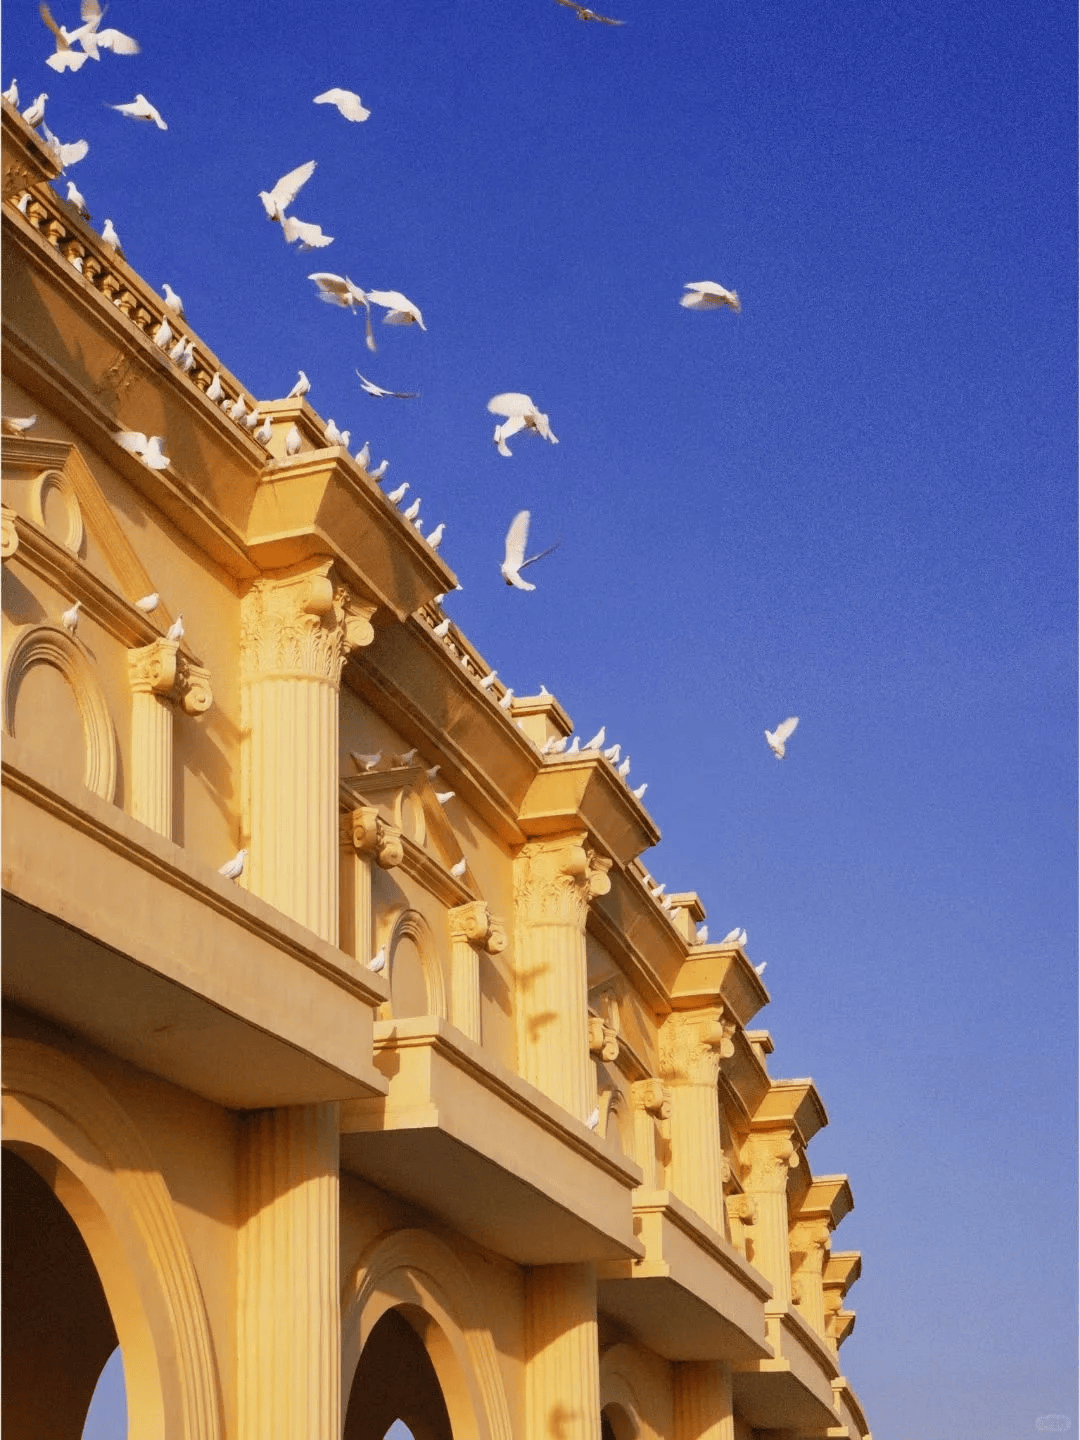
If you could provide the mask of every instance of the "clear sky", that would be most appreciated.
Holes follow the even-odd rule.
[[[141,40],[143,51],[58,76],[43,66],[52,44],[30,0],[6,0],[3,83],[50,94],[46,121],[63,140],[89,139],[90,155],[71,171],[99,227],[110,216],[136,269],[181,292],[193,328],[260,399],[284,396],[303,366],[315,409],[391,460],[387,484],[408,480],[464,588],[446,608],[519,694],[547,684],[588,737],[602,722],[624,748],[665,838],[644,861],[669,888],[698,890],[716,934],[742,924],[774,999],[757,1020],[775,1034],[774,1076],[814,1076],[832,1120],[809,1149],[817,1173],[849,1173],[857,1205],[834,1244],[865,1254],[843,1365],[880,1440],[1017,1440],[1047,1414],[1075,1416],[1076,610],[1075,6],[1059,0],[1019,7],[996,0],[841,0],[828,5],[594,0],[626,25],[583,24],[552,0],[363,0],[357,4],[113,5],[107,21]],[[427,329],[378,327],[378,355],[365,351],[361,321],[316,301],[310,270],[403,291],[422,308]],[[292,208],[337,238],[326,250],[297,255],[265,218],[256,193],[311,157],[320,165]],[[511,460],[496,454],[486,399],[506,389],[531,393],[562,443],[518,435]],[[519,507],[532,510],[534,541],[563,544],[532,571],[536,593],[508,591],[497,573],[505,527]],[[708,278],[739,291],[743,310],[694,313],[677,305],[684,283]],[[354,125],[311,98],[332,85],[359,91],[372,118]],[[104,108],[142,91],[162,110],[167,133]],[[801,722],[781,765],[761,732],[791,713]],[[375,400],[359,392],[356,367],[382,386],[422,392],[416,401]],[[58,21],[76,24],[75,0],[55,0]]]

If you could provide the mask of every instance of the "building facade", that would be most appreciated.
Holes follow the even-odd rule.
[[[697,941],[704,910],[693,892],[660,897],[640,857],[660,838],[651,816],[600,752],[544,753],[572,724],[549,693],[504,703],[479,652],[439,609],[455,576],[301,398],[258,404],[273,432],[264,446],[228,410],[244,388],[196,338],[186,371],[157,343],[164,302],[53,190],[56,163],[12,107],[3,101],[3,416],[37,421],[3,435],[3,1093],[4,1433],[33,1440],[77,1440],[104,1360],[120,1344],[132,1438],[161,1440],[380,1440],[397,1418],[420,1440],[862,1440],[870,1432],[838,1357],[855,1319],[844,1303],[861,1259],[831,1243],[853,1200],[846,1176],[814,1176],[806,1147],[827,1116],[813,1082],[771,1076],[772,1037],[751,1025],[769,995],[740,946]],[[154,470],[115,441],[120,429],[166,436],[167,466]],[[235,881],[218,868],[241,849],[247,862]]]

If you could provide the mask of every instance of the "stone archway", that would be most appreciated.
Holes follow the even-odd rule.
[[[207,1318],[199,1284],[163,1178],[129,1118],[108,1090],[84,1067],[63,1052],[31,1041],[12,1038],[4,1042],[3,1143],[31,1168],[73,1222],[94,1266],[124,1359],[130,1433],[149,1440],[219,1440],[223,1431],[220,1395]]]
[[[513,1440],[510,1417],[495,1350],[476,1291],[463,1265],[446,1245],[424,1229],[409,1229],[390,1232],[376,1240],[361,1256],[344,1287],[342,1310],[342,1395],[349,1398],[360,1369],[362,1354],[385,1316],[394,1316],[388,1327],[407,1325],[420,1345],[436,1379],[453,1440]],[[416,1415],[418,1430],[408,1414],[401,1415],[418,1440],[445,1440],[433,1420],[434,1411],[425,1407]],[[399,1328],[393,1332],[399,1343],[411,1343]],[[420,1433],[431,1423],[431,1433]]]

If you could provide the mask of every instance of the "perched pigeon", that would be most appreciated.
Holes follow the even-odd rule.
[[[36,414],[26,417],[10,417],[4,416],[0,422],[0,428],[3,434],[15,436],[20,435],[31,428],[36,424],[37,418]]]
[[[273,428],[271,420],[269,416],[267,416],[260,427],[254,433],[254,439],[264,446],[268,445],[273,433]]]
[[[459,878],[463,877],[467,869],[467,861],[463,858],[451,867],[449,873],[455,878]]]
[[[183,637],[185,633],[181,614],[177,618],[168,629],[165,638],[170,641],[174,641],[179,642]]]
[[[697,927],[695,934],[695,943],[702,945],[707,944],[709,932],[707,924],[702,924]]]
[[[324,428],[324,436],[329,446],[347,446],[347,442],[331,416]]]
[[[645,782],[631,792],[637,800],[642,800],[648,787],[648,782]]]
[[[262,202],[268,218],[272,221],[284,222],[284,211],[313,173],[317,162],[313,160],[298,167],[281,177],[270,191],[259,192],[259,197]]]
[[[211,401],[215,402],[219,401],[225,397],[225,392],[221,384],[220,372],[216,371],[210,383],[205,392],[207,398]]]
[[[350,752],[350,757],[359,772],[368,772],[374,769],[382,758],[381,751],[373,753]]]
[[[421,504],[421,500],[418,496],[407,509],[402,512],[405,519],[413,522],[418,516]]]
[[[726,934],[719,943],[722,945],[730,945],[728,944],[738,945],[741,932],[740,927],[736,927]]]
[[[355,457],[356,461],[362,468],[366,470],[370,464],[371,458],[370,443],[366,440],[364,445]]]
[[[169,344],[173,337],[173,333],[166,318],[164,317],[152,336],[153,343],[163,349]]]
[[[345,119],[354,122],[364,122],[372,113],[362,105],[360,96],[351,91],[334,87],[314,97],[314,104],[333,104]]]
[[[600,1114],[599,1107],[595,1107],[586,1122],[588,1128],[593,1131],[597,1130],[599,1124]]]
[[[307,394],[310,390],[310,383],[304,371],[301,369],[298,373],[298,379],[288,394],[286,398],[298,398]]]
[[[451,622],[449,616],[432,629],[432,633],[435,638],[442,639],[446,637],[449,631]]]
[[[110,218],[106,218],[101,233],[101,239],[103,244],[113,249],[120,258],[126,258],[117,232]]]
[[[165,298],[165,303],[167,307],[180,317],[183,318],[185,313],[183,303],[181,297],[174,291],[170,285],[166,282],[162,287]]]
[[[160,471],[167,469],[171,463],[163,451],[164,438],[160,436],[147,436],[141,432],[127,431],[117,431],[113,437],[120,446],[138,458],[150,469]]]
[[[608,759],[613,765],[618,761],[621,751],[621,744],[616,743],[603,751],[604,757]]]
[[[500,571],[507,585],[527,591],[534,591],[536,587],[521,578],[521,570],[547,555],[558,547],[559,542],[526,559],[524,555],[527,542],[530,519],[530,512],[522,509],[513,519],[507,533],[505,541],[505,555]]]
[[[367,968],[373,973],[377,974],[382,972],[386,965],[386,960],[385,947],[381,947],[368,963]]]
[[[435,792],[435,798],[440,805],[446,805],[450,799],[454,798],[456,792],[452,790],[442,792]]]
[[[606,727],[602,725],[600,729],[583,747],[584,750],[589,751],[599,750],[603,744],[606,736]]]
[[[107,108],[112,108],[128,118],[150,122],[154,124],[161,130],[167,130],[168,126],[154,105],[145,98],[141,93],[137,93],[134,100],[125,104],[113,105],[108,105]]]
[[[391,492],[386,492],[386,497],[392,504],[399,504],[410,487],[410,482],[403,482]]]
[[[513,689],[508,688],[498,702],[499,708],[506,710],[510,709],[513,702],[514,694]]]
[[[61,623],[66,631],[73,636],[76,631],[79,619],[79,614],[82,602],[77,600],[69,609],[62,613],[61,618]]]
[[[17,81],[14,77],[8,89],[3,92],[3,98],[17,108],[19,104],[19,94]]]
[[[67,200],[81,217],[87,220],[91,218],[84,198],[73,181],[67,180]]]
[[[775,731],[771,732],[766,729],[764,733],[769,747],[777,758],[782,760],[785,755],[785,743],[794,732],[798,724],[798,717],[789,717],[776,727]]]
[[[381,481],[384,477],[389,467],[389,459],[383,459],[375,470],[370,472],[372,478],[377,481]]]
[[[741,309],[741,304],[737,293],[727,289],[713,281],[687,283],[684,287],[687,292],[681,297],[679,302],[683,307],[703,310],[720,308],[726,306],[738,313]]]
[[[441,768],[440,764],[436,764],[425,771],[426,778],[430,781],[434,781]]]
[[[400,392],[383,388],[366,379],[357,369],[357,374],[361,383],[361,388],[367,393],[377,398],[391,397],[396,398],[417,398],[419,392]]]
[[[426,538],[428,543],[433,550],[437,550],[442,540],[445,530],[445,524],[441,523],[430,532]]]
[[[219,874],[228,879],[235,880],[239,878],[243,871],[248,853],[247,849],[243,847],[237,854],[218,869]]]
[[[480,681],[480,688],[484,690],[490,690],[497,676],[497,671],[493,669],[486,674]]]
[[[285,441],[285,447],[287,455],[291,456],[297,454],[301,448],[302,440],[302,435],[294,423],[287,434]]]
[[[626,755],[618,766],[617,771],[618,775],[625,780],[630,771],[631,765],[630,756]]]
[[[155,610],[159,604],[159,596],[158,592],[154,592],[145,596],[134,602],[136,608],[145,613],[149,613]]]
[[[48,96],[47,92],[41,92],[26,110],[22,111],[22,118],[33,130],[43,121]]]
[[[759,965],[754,967],[754,973],[759,977],[763,974],[768,962],[763,962]]]

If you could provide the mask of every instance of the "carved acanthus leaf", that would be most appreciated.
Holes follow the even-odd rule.
[[[490,954],[497,954],[506,948],[507,939],[501,921],[492,916],[485,901],[474,901],[451,909],[448,914],[452,942],[464,943],[475,949],[481,949]]]
[[[733,1038],[736,1026],[726,1019],[724,1008],[705,1011],[676,1012],[667,1016],[659,1030],[661,1066],[665,1078],[675,1082],[715,1085],[721,1060],[734,1054]]]
[[[370,621],[376,607],[360,603],[342,586],[333,584],[330,561],[321,566],[282,578],[263,577],[255,581],[241,605],[241,634],[244,676],[248,680],[281,675],[323,678],[337,686],[345,659],[353,647],[370,643],[375,635]]]
[[[778,1193],[786,1190],[790,1170],[797,1168],[800,1161],[799,1149],[787,1133],[776,1131],[750,1135],[743,1146],[740,1166],[744,1188],[759,1193]]]
[[[611,860],[600,857],[584,843],[586,836],[579,834],[525,844],[519,853],[515,866],[515,903],[528,924],[571,924],[583,931],[590,900],[609,891]]]

